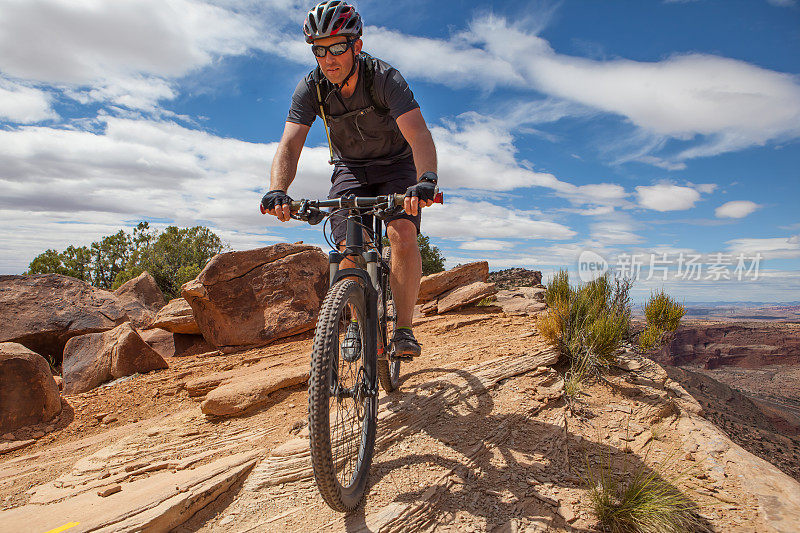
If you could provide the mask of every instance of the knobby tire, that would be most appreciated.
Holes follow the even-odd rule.
[[[352,366],[363,369],[365,364],[375,364],[364,360],[364,348],[365,331],[361,331],[362,350],[360,359],[350,364],[341,357],[340,348],[348,315],[354,309],[361,328],[367,327],[365,288],[354,280],[343,279],[336,283],[327,294],[322,304],[316,329],[312,353],[309,383],[309,432],[312,463],[317,487],[324,500],[334,511],[349,512],[355,510],[364,497],[370,465],[372,461],[377,421],[377,395],[357,399],[352,397],[338,398],[331,386],[335,375],[341,386],[350,386],[366,375],[364,370],[353,372]],[[346,428],[347,424],[358,424],[356,428]],[[348,379],[354,375],[356,380]]]

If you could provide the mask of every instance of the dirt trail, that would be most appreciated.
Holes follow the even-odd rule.
[[[53,431],[27,448],[0,455],[0,531],[44,531],[76,523],[69,531],[323,531],[593,531],[585,480],[609,461],[622,474],[663,464],[684,474],[674,484],[695,501],[709,526],[719,531],[769,531],[756,498],[748,495],[740,479],[705,458],[714,454],[696,445],[687,451],[680,405],[691,400],[676,398],[656,364],[644,362],[636,372],[612,372],[607,381],[588,386],[577,411],[569,411],[562,398],[563,383],[552,368],[556,355],[535,332],[534,317],[512,317],[479,309],[421,320],[416,329],[424,348],[424,357],[404,367],[400,392],[381,397],[377,445],[366,503],[353,515],[343,516],[328,509],[315,489],[308,452],[305,387],[301,386],[273,393],[270,406],[243,417],[221,420],[207,419],[182,385],[188,380],[217,372],[255,365],[306,365],[311,340],[307,335],[273,346],[225,356],[201,356],[172,360],[170,370],[136,377],[85,394],[66,397],[68,407]]]

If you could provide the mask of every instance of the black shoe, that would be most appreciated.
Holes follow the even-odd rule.
[[[391,339],[392,349],[391,356],[402,359],[412,359],[420,355],[421,351],[421,346],[414,337],[412,330],[403,328],[395,330],[392,340]]]
[[[350,322],[347,327],[344,339],[341,344],[341,348],[340,348],[343,359],[349,363],[352,363],[358,360],[361,356],[362,348],[360,332],[359,326],[357,322]]]

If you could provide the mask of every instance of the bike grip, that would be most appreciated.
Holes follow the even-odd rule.
[[[434,197],[433,202],[436,203],[443,204],[443,193],[438,191]]]

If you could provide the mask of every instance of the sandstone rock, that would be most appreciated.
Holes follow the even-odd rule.
[[[207,394],[206,399],[201,405],[202,412],[207,415],[222,416],[236,416],[254,408],[265,405],[268,401],[269,394],[277,390],[307,382],[309,375],[309,371],[307,366],[282,369],[269,369],[249,375],[247,378],[230,382],[211,391]]]
[[[58,375],[54,375],[53,378],[59,391],[63,390],[63,379],[62,377]]]
[[[488,262],[482,261],[459,266],[449,270],[423,277],[420,286],[417,303],[425,303],[436,298],[446,292],[458,287],[478,281],[486,281],[488,274]]]
[[[84,335],[70,339],[65,348],[63,368],[64,392],[70,394],[88,391],[111,379],[169,367],[163,358],[144,341],[128,322],[108,332]]]
[[[175,333],[194,335],[200,334],[201,332],[193,314],[193,310],[185,298],[176,298],[160,309],[151,323],[146,329],[160,328]]]
[[[541,285],[542,277],[541,271],[534,271],[517,267],[507,269],[493,272],[488,275],[487,282],[495,283],[500,290],[524,287],[534,287]]]
[[[117,289],[114,293],[121,301],[125,302],[131,300],[135,300],[151,311],[157,311],[166,305],[164,296],[152,275],[147,272],[144,272],[137,277],[126,282]]]
[[[231,252],[214,256],[196,279],[184,285],[182,293],[192,307],[198,326],[207,340],[222,349],[228,347],[262,345],[270,341],[312,329],[315,324],[321,302],[327,290],[328,265],[326,256],[316,246],[282,243],[263,248],[241,252]]]
[[[163,329],[156,328],[140,332],[141,337],[157,352],[163,357],[180,357],[196,355],[211,352],[217,349],[208,343],[202,335],[190,335],[177,333],[173,333]]]
[[[61,411],[61,401],[58,389],[46,360],[19,343],[0,343],[0,432],[7,432],[24,426],[36,424],[47,421]]]
[[[529,315],[536,314],[546,309],[546,305],[544,302],[544,289],[538,289],[530,287],[519,287],[521,288],[500,290],[496,293],[496,300],[494,305],[501,307],[503,311],[508,314],[525,314]]]
[[[482,299],[495,294],[497,290],[494,284],[477,281],[468,285],[459,287],[452,290],[443,295],[438,299],[437,310],[439,314],[454,310],[479,301]]]
[[[54,274],[38,275],[0,275],[0,323],[4,324],[0,332],[0,342],[17,342],[39,354],[53,358],[57,363],[61,361],[64,347],[67,341],[74,336],[110,330],[129,319],[118,300],[112,293],[94,287],[75,278]]]
[[[155,280],[149,273],[145,272],[139,276],[126,282],[114,292],[134,326],[138,328],[147,326],[152,322],[157,311],[165,305],[164,297],[157,285]]]

